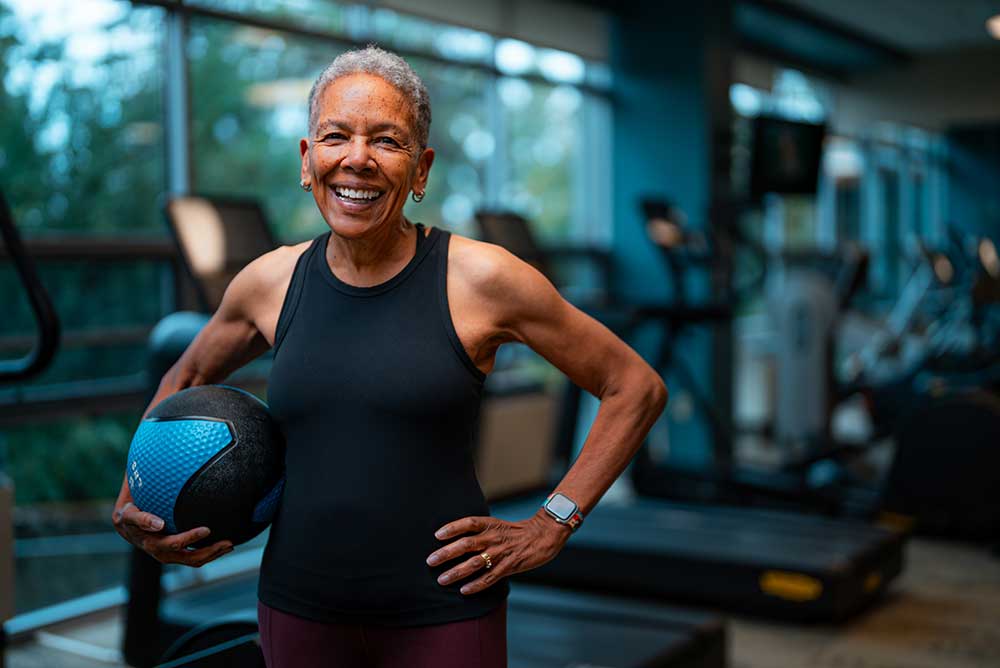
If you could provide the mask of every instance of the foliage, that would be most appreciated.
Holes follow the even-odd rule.
[[[79,501],[114,497],[122,482],[124,466],[131,437],[139,418],[136,413],[108,415],[94,418],[88,417],[12,429],[0,434],[0,455],[4,455],[6,471],[15,482],[16,504],[21,505],[69,500]]]

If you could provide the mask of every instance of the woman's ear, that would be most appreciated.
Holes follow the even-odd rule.
[[[422,152],[417,161],[416,174],[414,179],[413,188],[414,191],[425,192],[426,186],[430,170],[434,160],[435,154],[433,148],[425,148]]]
[[[309,151],[309,140],[303,137],[300,141],[300,154],[301,160],[300,177],[300,181],[303,187],[311,186],[311,175]]]

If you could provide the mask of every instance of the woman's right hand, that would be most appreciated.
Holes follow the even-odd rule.
[[[206,547],[191,550],[190,546],[208,536],[211,531],[206,527],[200,527],[181,533],[170,535],[163,534],[163,520],[150,513],[142,512],[134,503],[126,479],[123,484],[113,512],[112,522],[117,532],[130,543],[146,552],[161,563],[179,563],[197,568],[232,551],[234,546],[227,539]]]

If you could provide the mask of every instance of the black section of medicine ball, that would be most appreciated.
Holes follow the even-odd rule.
[[[233,417],[257,412],[263,410],[269,421],[270,416],[263,402],[248,393],[236,389],[218,385],[205,385],[188,388],[169,396],[154,407],[146,417],[159,419],[176,418],[211,417],[229,420]]]
[[[190,477],[178,495],[174,509],[174,520],[179,533],[201,526],[207,526],[212,532],[207,538],[195,543],[195,548],[210,545],[220,540],[231,540],[235,546],[247,541],[260,533],[268,524],[252,521],[254,508],[275,486],[284,472],[285,446],[282,435],[263,402],[241,391],[220,386],[198,386],[180,392],[163,401],[147,416],[161,418],[205,417],[222,419],[228,422],[234,435],[234,442],[221,451]]]

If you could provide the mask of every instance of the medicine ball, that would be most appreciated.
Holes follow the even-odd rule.
[[[132,440],[127,461],[128,484],[136,506],[163,519],[165,534],[175,534],[202,526],[208,527],[213,533],[193,546],[200,547],[228,539],[235,545],[248,541],[266,528],[271,522],[283,489],[285,448],[284,440],[265,403],[248,392],[222,385],[207,385],[185,389],[165,399],[152,409],[139,426]]]

